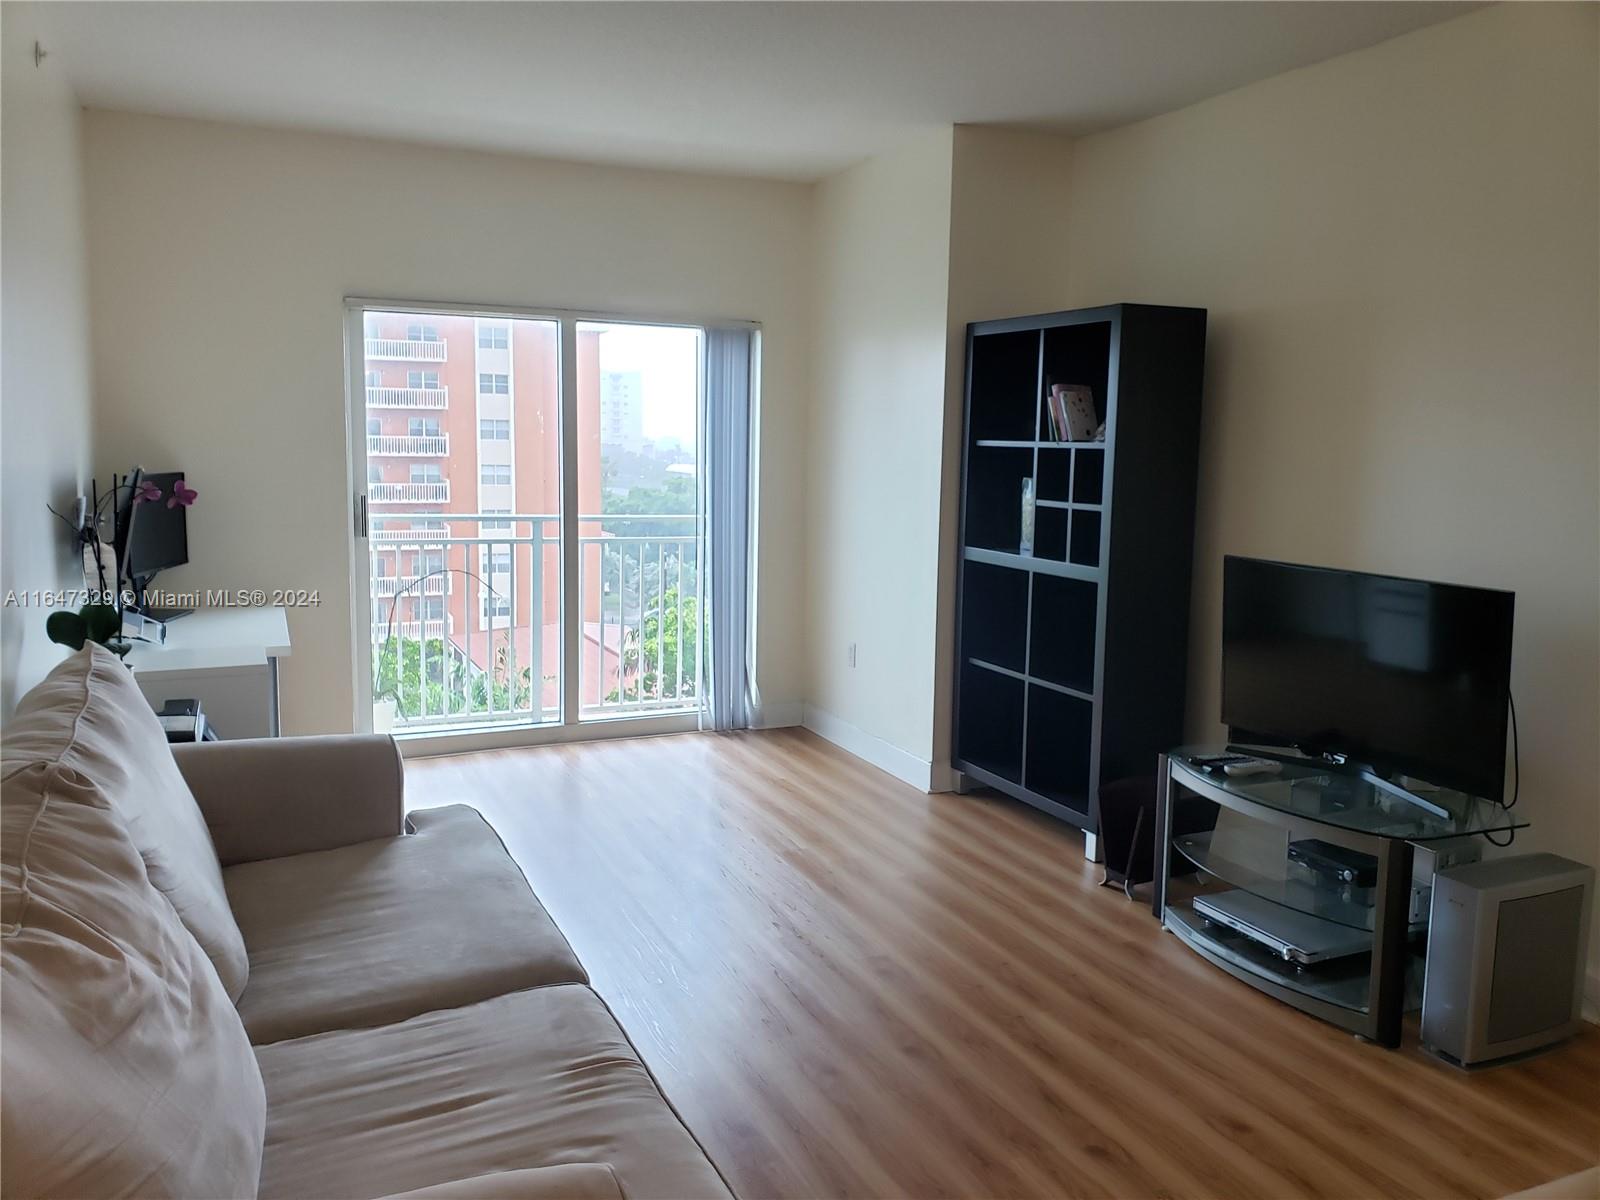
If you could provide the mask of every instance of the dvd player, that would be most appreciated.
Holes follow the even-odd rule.
[[[1309,965],[1368,952],[1372,949],[1372,933],[1306,914],[1240,890],[1200,895],[1193,900],[1193,908],[1198,915],[1246,936],[1286,961],[1302,965]]]

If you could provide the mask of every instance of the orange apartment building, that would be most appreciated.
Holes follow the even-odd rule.
[[[365,333],[365,398],[374,652],[388,639],[445,639],[475,671],[536,670],[546,713],[559,707],[561,441],[558,331],[553,322],[433,314],[367,313]],[[578,341],[578,475],[580,515],[601,513],[602,377],[599,360],[600,332],[580,330]],[[600,625],[601,591],[592,583],[583,590],[583,673],[588,701],[619,685],[619,630]],[[584,544],[585,577],[598,578],[599,546]],[[580,537],[601,537],[599,522],[583,522]],[[495,545],[497,534],[518,540]],[[614,411],[607,424],[625,423]]]

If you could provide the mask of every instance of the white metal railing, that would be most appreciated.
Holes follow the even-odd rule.
[[[399,360],[440,362],[447,361],[447,343],[442,340],[426,340],[366,338],[364,342],[364,355],[370,359],[395,359]]]
[[[426,388],[367,386],[366,391],[366,407],[378,407],[440,410],[448,408],[448,387]]]
[[[450,498],[450,484],[447,479],[435,482],[377,482],[368,484],[368,497],[370,502],[379,504],[398,503],[447,503]]]
[[[561,721],[563,708],[560,665],[562,655],[561,520],[553,514],[417,513],[378,514],[370,534],[372,556],[392,566],[397,547],[415,548],[443,564],[437,571],[396,578],[374,574],[373,699],[399,732]],[[579,712],[566,719],[694,711],[703,696],[698,548],[693,515],[608,515],[579,517],[584,533],[579,536]],[[406,597],[442,594],[447,595],[452,628],[447,635],[430,622],[426,634],[413,622],[382,619],[380,612],[409,616]],[[386,528],[392,524],[444,517],[449,529]],[[653,524],[673,533],[645,533]]]
[[[427,435],[368,435],[367,439],[368,456],[441,457],[449,454],[449,434]]]
[[[592,587],[598,590],[598,627],[593,640],[598,668],[580,683],[581,704],[585,716],[692,711],[702,702],[698,536],[691,534],[620,533],[603,530],[599,535],[580,536],[580,603],[588,614]],[[637,530],[638,524],[669,523],[665,527],[694,523],[693,515],[652,514],[640,516],[601,515],[579,516],[580,525],[607,524]]]
[[[453,577],[448,571],[421,576],[384,576],[374,575],[371,579],[371,596],[383,598],[392,598],[402,591],[428,596],[450,595],[453,590]]]
[[[406,605],[406,597],[425,595],[445,579],[453,627],[450,635],[414,635],[399,621],[392,628],[373,613],[374,704],[388,709],[392,728],[403,731],[436,730],[491,724],[536,724],[560,719],[558,585],[551,613],[547,615],[546,571],[559,580],[559,520],[544,514],[447,514],[451,529],[384,529],[384,522],[439,519],[437,514],[417,513],[374,518],[371,553],[376,561],[389,559],[399,545],[415,548],[442,562],[441,568],[404,581],[384,607]]]
[[[379,643],[390,637],[415,639],[443,637],[455,633],[455,623],[452,615],[445,618],[431,618],[424,621],[415,620],[401,621],[374,621],[372,629],[374,644]]]

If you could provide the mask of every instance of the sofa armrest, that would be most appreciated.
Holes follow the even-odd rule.
[[[174,744],[173,755],[202,812],[223,866],[334,848],[369,840],[400,835],[404,831],[403,766],[395,739],[386,735],[333,735]]]

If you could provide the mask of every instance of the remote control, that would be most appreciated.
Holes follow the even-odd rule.
[[[1208,773],[1215,774],[1224,770],[1231,764],[1254,761],[1247,756],[1229,753],[1205,754],[1194,755],[1191,760],[1196,765]]]

